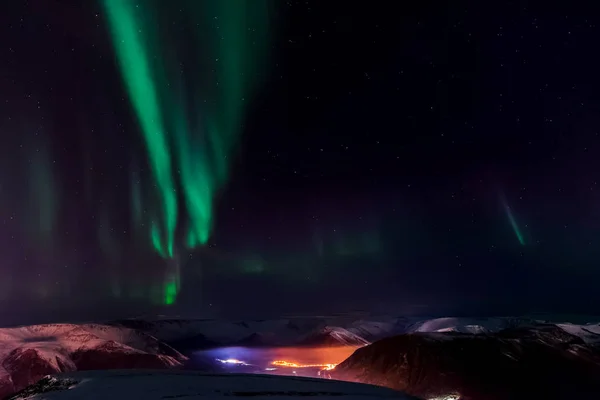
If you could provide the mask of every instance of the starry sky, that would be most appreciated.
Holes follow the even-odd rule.
[[[112,318],[134,314],[180,314],[200,316],[329,312],[361,309],[400,313],[521,313],[537,311],[586,312],[600,299],[595,288],[600,276],[600,103],[597,94],[600,60],[593,50],[600,32],[592,11],[512,1],[392,2],[213,0],[31,0],[2,2],[0,14],[0,324],[75,318]]]

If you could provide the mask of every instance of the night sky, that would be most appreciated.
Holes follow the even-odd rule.
[[[114,318],[135,313],[208,316],[371,310],[400,313],[521,313],[539,311],[592,313],[600,298],[597,288],[600,276],[600,100],[598,96],[600,60],[595,49],[600,38],[599,23],[592,10],[555,9],[526,2],[390,2],[222,0],[10,0],[0,6],[0,325],[41,320]]]

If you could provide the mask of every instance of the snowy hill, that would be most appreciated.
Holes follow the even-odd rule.
[[[334,327],[326,326],[304,339],[300,344],[315,345],[326,345],[359,346],[364,346],[371,343],[363,337],[347,329],[339,327]]]
[[[536,398],[570,400],[575,393],[582,398],[600,398],[600,348],[586,344],[582,337],[568,332],[555,324],[540,324],[533,326],[515,326],[495,332],[481,333],[480,329],[475,330],[476,334],[459,332],[440,325],[439,321],[430,325],[435,331],[404,334],[384,339],[357,350],[330,372],[333,378],[384,386],[426,398],[437,398],[453,394],[465,399],[477,400],[528,399]]]
[[[379,399],[402,400],[410,400],[416,398],[385,388],[345,382],[305,378],[234,374],[220,375],[209,375],[190,372],[176,371],[96,371],[62,374],[56,377],[48,377],[8,399],[15,400],[33,400],[108,399],[117,400],[142,399],[146,400],[183,398],[187,400],[198,399],[210,400],[236,397],[274,400],[279,399],[310,398],[316,400],[341,397],[359,400]]]
[[[167,345],[144,333],[130,329],[94,324],[47,324],[21,327],[0,329],[0,398],[35,382],[43,376],[60,372],[80,370],[116,368],[168,368],[180,366],[187,358]]]
[[[591,344],[600,343],[600,323],[579,325],[565,323],[563,324],[557,324],[558,327],[571,334],[579,337],[583,339],[585,343]]]

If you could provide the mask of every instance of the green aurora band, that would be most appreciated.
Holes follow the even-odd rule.
[[[267,36],[267,0],[179,0],[176,8],[158,0],[140,2],[132,0],[101,0],[123,80],[143,137],[152,179],[145,190],[138,178],[131,178],[134,223],[143,225],[154,249],[164,258],[177,258],[178,232],[184,232],[184,244],[189,248],[205,245],[209,239],[212,228],[215,196],[228,179],[230,158],[238,145],[247,106],[257,84]],[[179,267],[170,272],[163,289],[164,303],[169,304],[174,302],[179,286]],[[171,26],[173,19],[178,21],[177,30]],[[141,221],[142,215],[148,215],[149,220]]]
[[[40,142],[37,151],[33,153],[31,163],[28,164],[28,170],[29,210],[28,215],[30,231],[35,232],[39,243],[43,243],[46,250],[51,249],[53,244],[53,234],[57,221],[56,221],[59,204],[59,189],[58,191],[53,165],[50,158],[48,150],[48,146],[45,142]],[[42,140],[41,137],[36,137],[36,140]]]
[[[503,206],[512,229],[518,241],[521,246],[525,246],[525,238],[521,230],[511,209],[506,200],[503,197],[502,202]]]

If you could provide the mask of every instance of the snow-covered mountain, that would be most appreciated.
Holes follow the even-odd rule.
[[[293,345],[328,326],[327,319],[318,317],[314,318],[287,318],[267,320],[251,320],[239,321],[217,320],[163,319],[151,320],[129,319],[110,323],[115,326],[131,328],[144,332],[162,341],[175,344],[180,346],[184,343],[194,348],[242,344]]]
[[[172,319],[164,318],[152,320],[146,319],[130,319],[111,322],[110,325],[129,328],[143,332],[169,344],[181,351],[223,346],[285,346],[302,344],[357,345],[364,345],[386,337],[402,334],[420,332],[458,332],[474,334],[486,334],[519,327],[533,327],[550,321],[510,317],[472,318],[445,318],[374,316],[359,315],[357,319],[346,315],[298,317],[288,317],[279,319],[259,320],[216,320]],[[598,340],[595,335],[600,332],[600,324],[577,325],[556,321],[558,327],[578,336],[586,336],[587,340]]]
[[[458,398],[475,400],[528,399],[536,398],[543,399],[600,398],[600,347],[587,344],[582,336],[569,333],[557,324],[539,324],[531,326],[515,326],[493,332],[475,328],[474,332],[462,333],[464,327],[468,332],[472,324],[462,325],[457,329],[451,329],[440,321],[434,321],[418,326],[431,326],[432,332],[417,331],[384,339],[357,350],[331,372],[332,378],[385,386],[425,398],[437,398],[454,395]],[[581,329],[574,329],[574,325],[568,325],[570,330],[580,334]]]
[[[126,368],[169,368],[181,366],[186,357],[169,346],[144,333],[127,328],[93,324],[47,324],[21,327],[0,329],[0,398],[28,386],[46,375],[62,372],[80,370]]]
[[[370,344],[368,340],[356,333],[346,328],[329,326],[325,326],[307,337],[299,344],[308,345],[329,345],[333,346],[337,345],[348,346],[364,346]]]
[[[385,400],[418,400],[413,397],[385,388],[353,383],[327,380],[292,377],[229,374],[225,375],[211,375],[180,371],[97,371],[93,372],[77,372],[46,378],[9,398],[11,400],[51,400],[84,399],[88,400],[103,399],[119,400],[140,399],[148,400],[159,399],[201,399],[206,400],[230,398],[277,399],[297,399],[309,397],[315,400],[330,398],[349,398],[357,400],[368,400],[372,399]]]
[[[407,322],[396,317],[377,317],[354,319],[344,315],[340,316],[292,317],[266,320],[232,320],[157,319],[153,320],[131,319],[115,321],[109,324],[140,330],[179,349],[190,350],[219,346],[254,345],[283,346],[314,342],[319,338],[325,343],[346,345],[348,341],[357,344],[365,344],[384,337],[403,332]]]

